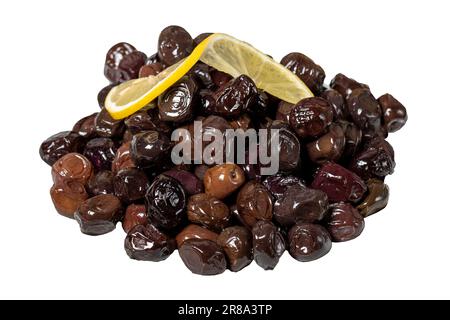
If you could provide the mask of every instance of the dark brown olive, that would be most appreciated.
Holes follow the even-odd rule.
[[[79,223],[81,232],[88,235],[101,235],[110,232],[115,229],[116,224],[122,217],[123,212],[121,202],[116,196],[109,194],[101,194],[88,199],[82,202],[74,216],[78,223]]]
[[[359,236],[362,232],[365,226],[364,219],[358,211],[358,210],[348,203],[340,202],[341,203],[336,203],[330,206],[330,215],[327,219],[326,223],[326,227],[331,237],[334,242],[339,242],[348,241],[353,239]]]
[[[209,97],[206,95],[202,95],[202,103],[204,111],[208,114],[213,114],[225,117],[235,117],[246,111],[252,106],[256,99],[258,92],[255,84],[247,75],[242,75],[232,80],[231,80],[225,85],[221,87]]]
[[[323,69],[311,59],[305,55],[301,53],[296,52],[292,52],[287,55],[282,59],[280,63],[290,70],[300,78],[315,94],[319,94],[320,92],[326,75]]]
[[[63,181],[75,181],[79,182],[84,185],[85,185],[92,175],[93,173],[93,167],[89,160],[81,154],[77,153],[69,153],[62,157],[52,165],[52,176],[54,184],[59,184]]]
[[[328,209],[328,200],[326,194],[321,191],[308,188],[298,185],[292,185],[286,189],[286,192],[274,203],[274,217],[277,222],[283,226],[289,227],[300,221],[309,222],[319,221],[323,219]]]
[[[95,128],[95,120],[98,114],[96,111],[95,113],[94,113],[79,120],[73,127],[72,131],[77,133],[81,136],[85,138],[92,138],[96,135]]]
[[[157,62],[149,64],[147,64],[142,66],[139,70],[139,78],[154,76],[160,73],[164,68],[162,64]]]
[[[297,103],[291,110],[289,117],[290,125],[300,138],[310,138],[317,137],[325,133],[328,127],[331,123],[333,119],[333,113],[332,108],[328,101],[322,98],[316,97],[304,99]]]
[[[354,172],[362,178],[366,180],[370,178],[382,178],[393,173],[396,165],[394,151],[391,145],[387,141],[380,137],[376,137],[365,144],[361,151],[355,156],[349,165],[349,169]]]
[[[359,88],[352,91],[347,100],[347,109],[353,121],[358,127],[362,129],[365,136],[372,137],[376,135],[380,129],[381,123],[381,109],[377,101],[368,89]]]
[[[103,170],[92,176],[87,185],[87,189],[89,194],[93,196],[103,194],[114,194],[114,186],[113,181],[114,177],[114,173],[108,170]]]
[[[163,175],[159,175],[154,180],[146,193],[146,204],[150,221],[159,227],[166,229],[172,229],[178,227],[186,216],[186,203],[187,201],[185,192],[180,183],[174,178]]]
[[[359,147],[362,140],[362,132],[360,128],[351,122],[340,122],[341,127],[344,129],[345,135],[345,146],[341,156],[341,161],[346,163],[354,157]]]
[[[112,163],[112,172],[115,174],[122,169],[130,168],[134,168],[136,166],[135,165],[131,157],[130,150],[130,148],[131,142],[127,142],[121,145],[117,150],[115,157]]]
[[[190,172],[185,170],[172,169],[163,173],[164,175],[169,176],[179,181],[188,195],[192,195],[196,194],[201,193],[204,191],[203,184],[203,182],[197,178],[194,174]]]
[[[275,144],[275,149],[278,154],[279,159],[279,171],[286,172],[292,171],[298,168],[300,164],[300,152],[301,148],[300,143],[297,137],[294,132],[292,132],[287,124],[281,121],[273,121],[268,128],[268,139],[267,150],[272,150],[272,146]],[[277,139],[276,137],[273,130],[277,130],[278,134]]]
[[[280,101],[277,108],[276,116],[276,120],[284,121],[285,122],[289,124],[290,114],[291,111],[294,105],[288,102],[282,101]]]
[[[319,225],[307,223],[298,223],[291,228],[288,235],[289,241],[289,252],[294,259],[303,262],[309,262],[320,258],[327,254],[331,250],[332,242],[329,234],[325,228]]]
[[[307,144],[306,148],[310,160],[318,164],[326,163],[324,162],[328,161],[337,161],[341,156],[344,150],[345,144],[345,134],[343,128],[338,124],[333,124],[329,127],[329,131],[318,139]]]
[[[252,260],[252,235],[245,227],[237,226],[232,226],[234,227],[229,227],[223,230],[219,236],[217,242],[223,249],[227,257],[229,268],[232,271],[236,272],[241,270],[250,264]]]
[[[170,140],[165,134],[155,131],[147,131],[145,132],[139,133],[133,136],[133,138],[131,142],[130,151],[133,162],[138,166],[144,168],[155,167],[161,165],[167,158],[169,156],[172,144]]]
[[[67,180],[62,182],[57,185],[53,185],[50,191],[51,198],[55,207],[58,213],[62,215],[70,218],[74,218],[74,215],[81,203],[89,197],[83,185],[79,182],[71,180]]]
[[[146,192],[149,186],[149,182],[147,177],[144,172],[136,168],[126,168],[119,171],[114,178],[114,185],[115,195],[122,201],[126,203],[132,202],[144,198]]]
[[[114,160],[116,151],[117,150],[114,142],[109,138],[96,138],[91,140],[87,143],[83,154],[90,160],[96,171],[107,170],[111,170],[112,162]]]
[[[395,132],[402,128],[405,124],[408,118],[407,112],[405,107],[396,99],[392,95],[388,94],[385,94],[378,98],[378,102],[381,106],[383,118],[383,123],[385,127],[388,132]]]
[[[260,220],[252,227],[254,261],[265,270],[273,270],[278,263],[280,258],[286,249],[286,244],[283,236],[276,226],[271,221]]]
[[[127,234],[124,245],[127,255],[132,259],[144,261],[150,261],[157,262],[162,261],[168,258],[176,248],[175,241],[159,230],[153,224],[144,224],[146,225],[139,224],[132,228]]]
[[[312,188],[320,190],[326,193],[330,202],[353,202],[355,203],[361,200],[367,190],[367,187],[362,179],[358,175],[335,163],[330,162],[323,165],[316,174],[311,186]]]
[[[192,38],[188,32],[183,28],[179,26],[168,26],[160,32],[158,43],[158,56],[163,62],[169,66],[174,64],[182,59],[186,57],[192,52],[194,44]]]
[[[65,131],[54,135],[46,139],[40,146],[39,152],[42,160],[51,166],[60,158],[65,155],[69,153],[76,152],[80,152],[84,146],[84,141],[83,137],[76,132],[70,131]]]
[[[260,220],[266,220],[270,221],[272,219],[273,205],[272,198],[268,190],[260,183],[253,181],[249,181],[239,191],[236,202],[237,208],[239,215],[246,225],[252,227]]]
[[[107,96],[112,89],[113,88],[119,84],[120,83],[113,83],[111,84],[106,86],[100,90],[97,96],[97,99],[99,107],[102,109],[104,108],[105,101]]]
[[[196,194],[190,197],[188,202],[187,209],[187,215],[189,220],[194,223],[200,224],[210,229],[215,230],[221,230],[227,226],[231,217],[229,209],[226,204],[216,198],[205,193],[199,193],[201,194]]]
[[[346,118],[345,109],[345,101],[343,96],[337,91],[333,89],[328,89],[324,91],[323,91],[321,95],[321,97],[325,99],[330,103],[333,108],[334,119],[335,121],[340,120],[342,120]]]
[[[200,86],[202,88],[208,88],[210,89],[214,87],[214,83],[212,79],[210,71],[211,71],[211,67],[201,62],[197,62],[194,66],[190,71],[190,73],[192,76]]]
[[[146,205],[138,204],[131,204],[127,206],[124,217],[122,222],[122,226],[125,232],[127,233],[133,228],[137,225],[144,225],[148,223],[148,219],[147,210],[145,206]]]
[[[127,79],[127,75],[120,69],[119,70],[119,65],[123,58],[129,54],[136,51],[135,47],[125,42],[122,42],[117,44],[110,48],[106,56],[105,62],[104,73],[105,77],[113,83],[122,82],[130,79]]]
[[[340,73],[339,73],[332,79],[330,83],[330,87],[340,93],[344,98],[345,99],[351,94],[353,90],[360,88],[364,88],[369,89],[368,85],[363,84]]]
[[[289,187],[296,185],[300,187],[306,188],[305,184],[297,177],[292,175],[280,174],[269,176],[263,181],[263,184],[268,190],[276,200],[281,199]]]
[[[215,242],[204,239],[191,239],[185,241],[179,248],[179,254],[182,260],[188,269],[195,274],[204,275],[215,275],[223,273],[226,269],[227,265],[225,254],[221,247]]]
[[[193,111],[194,107],[197,102],[197,98],[198,84],[190,77],[183,77],[182,79],[172,86],[161,95],[158,97],[158,109],[161,120],[169,122],[175,122],[179,123],[187,121],[191,119],[193,115]]]
[[[176,236],[176,240],[178,248],[184,243],[184,241],[192,239],[199,239],[210,240],[214,242],[216,242],[219,235],[216,233],[208,229],[195,224],[191,224],[186,227]]]
[[[376,213],[386,207],[389,199],[389,188],[387,184],[380,180],[376,179],[369,179],[366,183],[368,187],[368,193],[367,195],[358,206],[357,208],[363,217],[366,217]]]
[[[239,188],[245,181],[245,175],[242,169],[238,166],[234,164],[221,164],[208,169],[205,174],[204,179],[204,185],[206,193],[219,199],[224,199]]]
[[[98,114],[95,119],[95,130],[97,134],[101,137],[110,138],[117,138],[123,135],[125,128],[124,124],[122,120],[114,120],[106,109],[102,109]]]
[[[128,81],[126,80],[137,79],[139,76],[139,72],[141,68],[146,63],[147,57],[143,52],[138,51],[134,51],[124,56],[122,60],[120,61],[118,69],[121,72],[122,78],[121,80]]]

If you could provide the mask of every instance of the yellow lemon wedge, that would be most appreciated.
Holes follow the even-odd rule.
[[[183,77],[199,60],[213,67],[234,77],[244,74],[250,77],[255,83],[257,87],[287,102],[294,103],[313,95],[304,82],[289,70],[252,46],[225,34],[215,33],[204,40],[197,46],[189,56],[166,69],[157,75],[125,82],[113,88],[108,95],[105,101],[105,107],[114,119],[122,119],[134,113],[147,105]]]

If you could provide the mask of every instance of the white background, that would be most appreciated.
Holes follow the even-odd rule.
[[[0,2],[0,128],[1,132],[0,179],[0,298],[78,298],[213,299],[217,298],[274,299],[358,298],[450,298],[449,198],[449,102],[448,98],[450,9],[447,1],[257,1],[112,1],[15,1]],[[108,82],[103,76],[104,57],[110,46],[120,41],[127,41],[149,54],[154,53],[160,29],[171,24],[179,24],[195,35],[202,32],[225,32],[247,41],[278,59],[292,51],[300,51],[310,56],[327,71],[327,81],[340,71],[370,85],[376,97],[389,91],[407,106],[410,119],[405,128],[388,138],[395,148],[397,165],[395,174],[387,179],[392,197],[386,210],[368,219],[363,235],[352,242],[336,244],[325,258],[309,263],[298,263],[285,253],[275,271],[265,272],[254,263],[239,273],[228,272],[216,277],[195,276],[186,269],[176,253],[163,263],[150,263],[130,261],[123,250],[124,234],[120,226],[112,233],[99,237],[89,237],[81,234],[76,223],[57,214],[52,205],[48,192],[51,185],[50,168],[39,159],[38,150],[41,141],[54,133],[71,128],[76,120],[97,110],[96,93]]]

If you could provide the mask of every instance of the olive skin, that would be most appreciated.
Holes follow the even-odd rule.
[[[291,127],[296,133],[299,138],[312,138],[317,137],[325,133],[328,127],[331,123],[333,119],[333,112],[330,103],[325,99],[317,97],[313,97],[300,100],[291,110],[289,117],[289,122]]]
[[[384,94],[378,98],[378,102],[381,106],[383,118],[383,124],[388,132],[395,132],[399,130],[404,126],[408,119],[406,108],[396,99],[392,95],[388,94]]]
[[[289,245],[289,252],[294,259],[303,262],[308,262],[319,259],[325,255],[331,250],[332,242],[329,234],[323,226],[315,224],[305,223],[298,223],[291,228],[288,233]]]
[[[229,227],[223,230],[219,236],[217,242],[223,249],[227,257],[229,268],[231,271],[236,272],[241,270],[247,266],[252,262],[252,234],[245,227],[239,226],[232,226],[234,227]]]
[[[130,258],[135,260],[159,262],[168,258],[176,248],[176,241],[157,229],[157,227],[151,224],[144,224],[146,225],[139,224],[132,228],[127,234],[124,245],[126,253]]]
[[[223,273],[226,269],[227,263],[225,254],[222,248],[215,242],[203,239],[192,239],[184,241],[184,242],[179,249],[179,254],[186,267],[194,274],[205,275],[215,275]]]
[[[150,221],[158,227],[165,229],[173,229],[179,226],[186,217],[186,204],[187,200],[185,192],[180,183],[174,178],[163,175],[159,175],[154,180],[148,189],[145,195],[147,210]]]
[[[303,80],[310,90],[316,95],[320,93],[326,75],[323,69],[311,59],[305,55],[297,52],[294,52],[287,55],[282,59],[280,63],[290,70],[295,74],[302,80]]]
[[[273,270],[278,263],[280,258],[286,249],[286,244],[283,236],[277,227],[271,221],[260,220],[252,227],[253,243],[253,248],[254,260],[259,266],[265,270]]]
[[[388,185],[381,180],[377,179],[369,179],[366,183],[368,187],[368,192],[366,196],[357,207],[357,208],[363,217],[367,217],[376,213],[383,209],[387,206],[389,199],[389,189]]]
[[[325,225],[331,236],[333,242],[339,242],[348,241],[354,239],[359,236],[362,232],[365,226],[364,219],[357,209],[348,203],[341,202],[331,205],[330,209],[330,213]]]
[[[95,236],[105,234],[114,230],[117,222],[122,218],[123,212],[121,202],[116,196],[109,194],[101,194],[88,199],[81,203],[75,214],[75,220],[79,223],[81,232],[85,234]]]

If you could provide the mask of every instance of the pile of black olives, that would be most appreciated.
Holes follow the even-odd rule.
[[[107,52],[104,73],[110,83],[97,94],[100,110],[78,121],[71,130],[58,133],[45,140],[40,147],[40,157],[52,167],[53,185],[49,193],[56,209],[61,215],[77,220],[83,233],[90,235],[100,235],[112,231],[120,220],[126,233],[125,250],[129,257],[136,260],[157,261],[165,260],[177,249],[185,265],[194,273],[205,275],[220,274],[226,270],[239,271],[254,261],[263,269],[274,269],[283,253],[287,250],[294,259],[305,262],[320,258],[329,252],[333,242],[347,241],[358,237],[364,229],[365,218],[381,210],[387,205],[390,192],[384,177],[393,173],[395,167],[394,150],[386,139],[388,135],[400,129],[407,122],[407,113],[403,105],[389,93],[375,98],[368,86],[342,74],[335,75],[329,86],[324,84],[325,72],[317,63],[301,53],[289,53],[280,62],[305,82],[315,95],[292,105],[258,89],[253,81],[245,74],[235,78],[199,62],[181,79],[149,106],[122,120],[114,120],[104,108],[105,98],[111,88],[124,81],[157,74],[190,54],[194,47],[209,34],[205,33],[193,39],[186,30],[178,26],[168,26],[159,35],[157,52],[149,57],[128,43],[118,43]],[[214,129],[279,129],[279,173],[263,177],[260,164],[172,164],[170,156],[174,143],[170,137],[174,129],[181,128],[192,130],[194,120],[202,121],[204,133]]]

